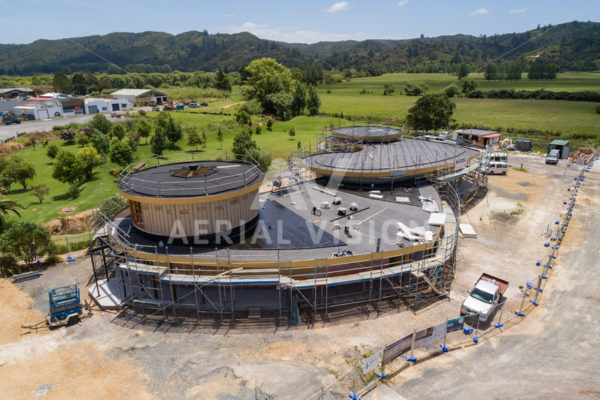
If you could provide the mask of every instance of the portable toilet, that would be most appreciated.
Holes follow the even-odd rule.
[[[549,152],[554,149],[560,150],[559,151],[559,158],[562,159],[568,159],[570,150],[569,145],[569,141],[565,140],[555,140],[550,143],[550,144],[548,148],[548,152]]]

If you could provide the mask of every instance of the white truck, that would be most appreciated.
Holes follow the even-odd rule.
[[[461,315],[470,315],[477,314],[481,322],[486,322],[493,313],[495,308],[500,302],[504,293],[508,286],[509,282],[488,274],[483,273],[467,297],[462,303],[460,311]]]

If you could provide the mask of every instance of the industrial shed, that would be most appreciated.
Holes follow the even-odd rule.
[[[166,103],[168,99],[167,93],[159,91],[155,89],[120,89],[112,94],[114,99],[125,99],[136,106],[159,105]]]

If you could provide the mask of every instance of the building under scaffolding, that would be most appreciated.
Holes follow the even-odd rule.
[[[349,314],[390,309],[420,308],[446,296],[454,275],[461,193],[476,193],[486,182],[478,173],[479,151],[441,143],[402,139],[396,132],[386,130],[391,140],[380,139],[380,133],[360,127],[379,142],[360,143],[362,138],[347,140],[357,146],[340,149],[321,144],[316,152],[300,151],[290,158],[290,175],[296,180],[284,186],[276,180],[259,190],[262,173],[252,161],[238,162],[235,157],[188,154],[173,160],[151,160],[126,170],[119,184],[121,197],[100,206],[90,222],[99,232],[90,250],[96,281],[89,293],[105,306],[126,307],[144,315],[194,317],[200,320],[238,321],[247,320],[274,321],[278,324],[314,323]],[[218,223],[223,220],[229,221],[226,231]],[[376,160],[376,155],[388,154],[387,160]],[[346,128],[344,136],[355,134]],[[315,173],[310,180],[306,170]]]

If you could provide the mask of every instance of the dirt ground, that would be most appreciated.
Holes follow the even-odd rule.
[[[527,172],[510,170],[507,176],[490,176],[488,195],[462,216],[462,222],[470,222],[478,233],[478,239],[460,239],[459,244],[457,273],[449,299],[419,313],[405,312],[385,315],[375,319],[319,326],[311,330],[300,328],[277,328],[247,331],[218,326],[212,331],[168,325],[147,325],[138,321],[124,323],[112,313],[98,312],[78,325],[50,332],[23,335],[20,324],[38,320],[47,312],[47,289],[68,283],[79,283],[82,288],[90,285],[90,263],[84,258],[46,270],[41,278],[15,286],[3,281],[0,287],[0,307],[14,311],[0,315],[1,340],[0,345],[0,390],[10,394],[9,398],[119,398],[219,399],[262,399],[261,392],[278,399],[324,399],[347,398],[348,392],[362,387],[356,368],[365,357],[406,335],[457,315],[465,293],[484,271],[510,280],[510,285],[506,295],[512,305],[519,300],[519,286],[537,275],[536,259],[543,251],[548,229],[561,210],[564,191],[573,174],[561,165],[555,168],[544,166],[542,157],[516,156],[512,165],[524,164]],[[576,250],[586,235],[573,228],[564,247]],[[417,379],[427,373],[416,369],[407,372],[406,378]],[[439,360],[449,364],[467,353],[451,352],[454,356]],[[581,203],[598,204],[593,196],[581,196]],[[528,333],[515,330],[519,339]],[[535,318],[544,318],[543,307]],[[15,382],[8,388],[5,382]],[[556,274],[569,273],[561,270]]]

